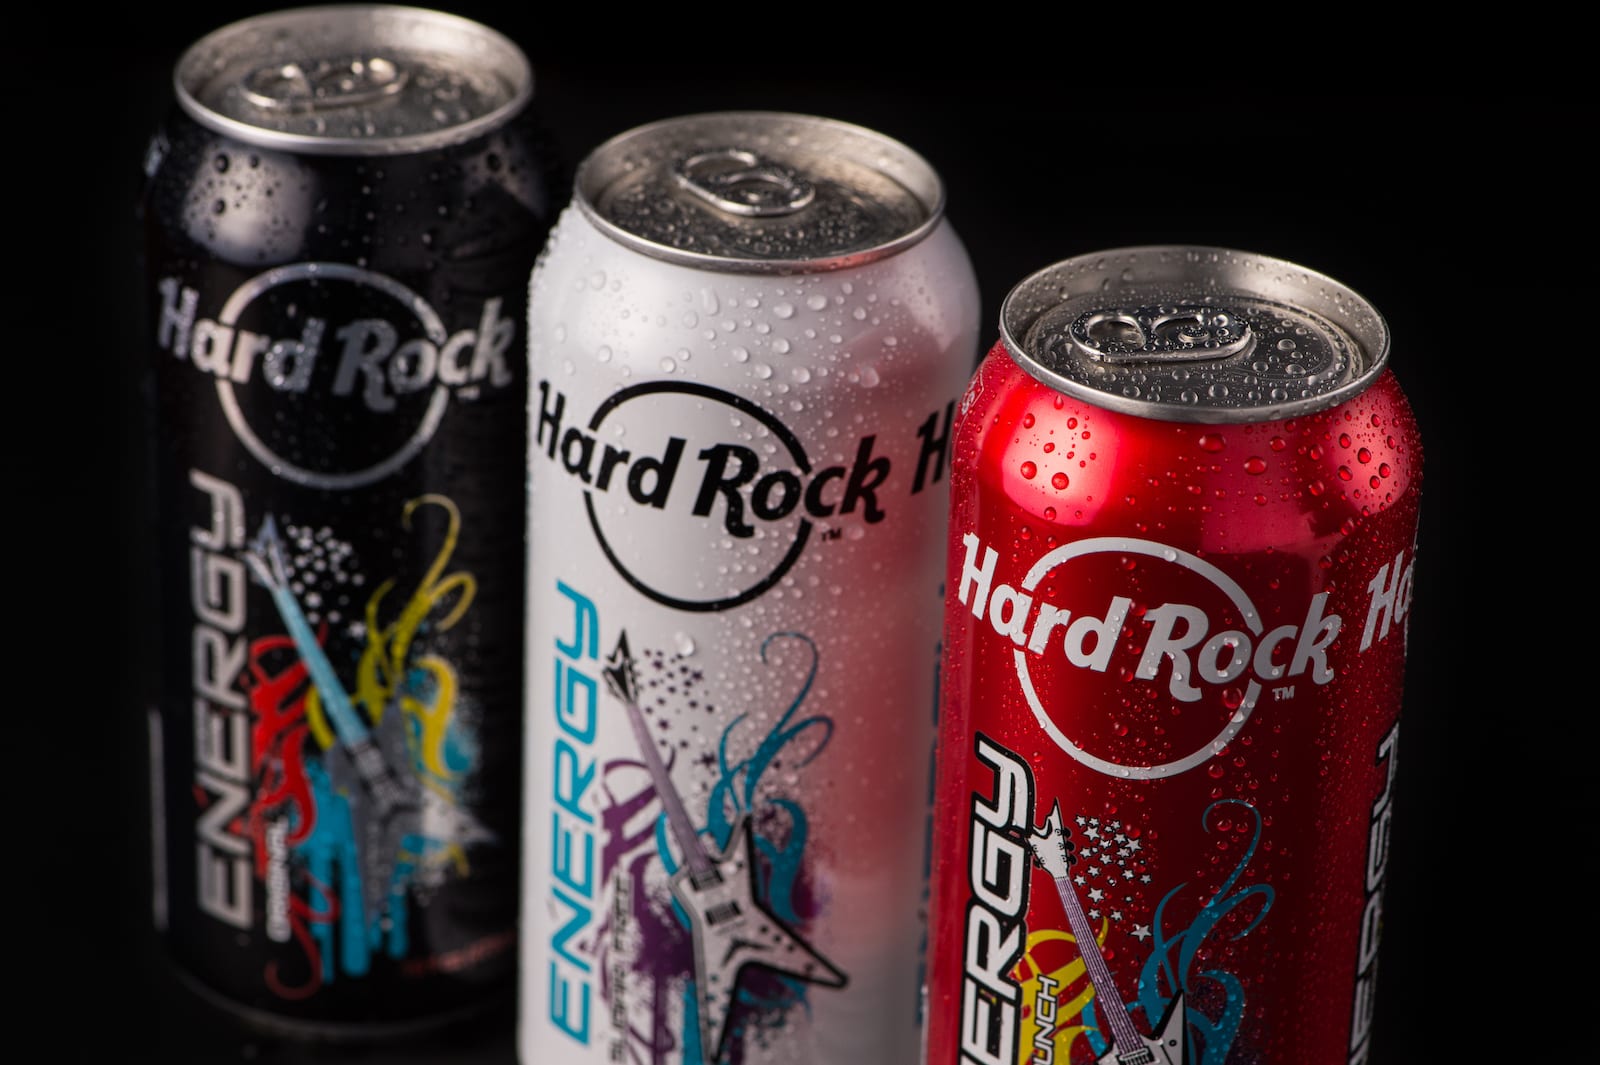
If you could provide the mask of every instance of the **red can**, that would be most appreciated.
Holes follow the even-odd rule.
[[[1137,247],[1066,259],[1021,282],[1002,305],[1002,333],[964,395],[954,448],[926,1033],[928,1065],[1050,1063],[1117,1065],[1351,1065],[1368,1060],[1417,530],[1421,448],[1411,409],[1387,363],[1389,332],[1379,312],[1347,286],[1293,263],[1224,248]]]

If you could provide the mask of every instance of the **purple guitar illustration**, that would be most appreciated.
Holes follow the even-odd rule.
[[[1075,859],[1057,799],[1043,825],[1033,831],[1028,841],[1037,861],[1052,876],[1095,993],[1095,1001],[1111,1038],[1111,1048],[1097,1059],[1097,1065],[1186,1065],[1185,1017],[1181,992],[1174,998],[1154,1028],[1153,1037],[1142,1036],[1127,1011],[1070,880],[1069,870]]]
[[[755,837],[748,813],[740,813],[722,853],[709,853],[671,780],[639,705],[635,669],[626,634],[622,633],[603,672],[607,687],[625,708],[641,754],[652,779],[683,861],[670,880],[671,893],[688,916],[694,949],[695,989],[703,1061],[720,1061],[728,1037],[730,1016],[741,976],[747,967],[758,966],[820,986],[844,987],[848,977],[799,938],[760,901]]]

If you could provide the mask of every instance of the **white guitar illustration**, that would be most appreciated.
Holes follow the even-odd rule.
[[[624,705],[639,748],[662,803],[671,832],[682,853],[683,863],[670,879],[671,891],[689,919],[694,950],[696,1000],[704,1062],[721,1060],[734,998],[743,970],[756,965],[821,986],[844,987],[848,977],[789,930],[758,898],[756,843],[748,813],[740,813],[722,854],[708,854],[669,776],[638,703],[635,669],[625,632],[621,634],[603,673],[608,688]]]
[[[406,743],[402,714],[391,704],[379,728],[373,729],[352,704],[294,595],[284,559],[282,543],[273,518],[269,514],[242,557],[258,582],[268,589],[291,639],[321,698],[321,704],[370,805],[368,838],[357,843],[366,915],[380,914],[396,886],[397,856],[414,846],[408,841],[416,835],[465,843],[495,838],[469,814],[420,784],[413,775],[396,772],[395,764],[405,765]],[[336,779],[343,774],[336,762],[328,770]]]
[[[1028,841],[1037,861],[1053,877],[1095,994],[1095,1002],[1111,1037],[1111,1048],[1097,1059],[1097,1065],[1186,1065],[1186,1035],[1182,993],[1177,994],[1155,1026],[1152,1038],[1141,1035],[1127,1011],[1068,875],[1075,860],[1057,799],[1043,825],[1033,830]]]

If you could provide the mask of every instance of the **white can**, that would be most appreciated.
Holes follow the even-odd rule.
[[[951,422],[978,355],[979,293],[970,258],[945,218],[940,178],[909,148],[870,130],[812,116],[758,112],[693,115],[638,128],[601,145],[578,169],[575,192],[532,276],[530,299],[529,524],[525,797],[519,1046],[523,1065],[579,1063],[910,1065],[918,1059],[930,817]]]

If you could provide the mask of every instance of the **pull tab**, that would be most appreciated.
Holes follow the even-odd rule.
[[[254,105],[266,110],[289,111],[314,111],[368,105],[399,94],[410,76],[390,60],[380,56],[353,56],[336,60],[320,60],[312,67],[293,62],[259,68],[245,78],[242,87],[245,97]]]
[[[1219,306],[1186,304],[1143,307],[1135,309],[1112,308],[1086,312],[1075,321],[1070,332],[1071,343],[1080,355],[1094,361],[1117,365],[1145,362],[1212,361],[1245,355],[1255,347],[1255,336],[1246,317]]]
[[[674,177],[678,185],[722,211],[746,217],[771,217],[793,214],[811,203],[815,195],[814,186],[791,167],[762,158],[747,150],[727,148],[703,152],[679,161],[674,167]]]

